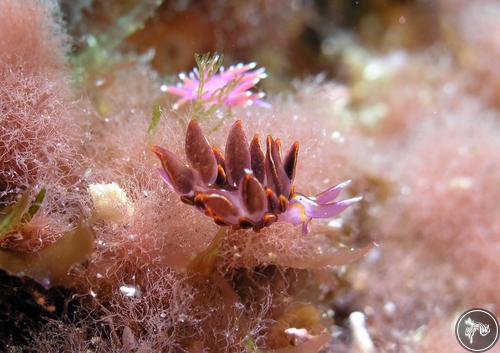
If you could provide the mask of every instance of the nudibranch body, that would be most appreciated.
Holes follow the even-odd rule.
[[[235,66],[231,66],[226,70],[223,68],[217,73],[209,77],[205,77],[204,81],[203,92],[199,98],[200,72],[195,69],[189,74],[182,73],[178,75],[182,82],[175,86],[165,86],[165,91],[180,97],[178,101],[174,104],[173,108],[178,109],[187,102],[197,100],[201,98],[201,102],[208,106],[219,103],[219,99],[225,106],[238,106],[256,104],[264,106],[269,105],[261,99],[265,96],[262,92],[256,93],[250,90],[262,79],[268,77],[264,68],[255,69],[256,63],[250,63],[248,64],[239,64]],[[227,90],[224,94],[220,94],[223,89]]]
[[[309,197],[295,192],[293,184],[298,158],[299,145],[297,141],[290,147],[283,160],[280,140],[269,135],[266,140],[266,154],[262,150],[259,135],[255,135],[249,145],[240,120],[236,121],[231,128],[227,139],[224,156],[217,148],[211,146],[196,121],[192,120],[188,126],[185,143],[185,151],[189,165],[185,165],[176,155],[167,149],[153,145],[152,150],[160,159],[162,166],[160,172],[165,181],[178,193],[183,202],[196,207],[214,220],[216,224],[223,226],[231,226],[235,229],[243,229],[252,228],[257,232],[275,222],[286,222],[296,225],[302,225],[304,234],[307,234],[310,221],[315,218],[333,218],[349,206],[362,199],[357,197],[336,202],[334,201],[343,189],[348,185],[349,181],[338,184],[314,197]]]

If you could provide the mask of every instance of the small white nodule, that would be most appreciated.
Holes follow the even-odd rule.
[[[362,313],[357,311],[350,314],[349,321],[353,335],[354,343],[356,347],[360,353],[375,353],[376,351],[366,326],[366,322],[365,315]]]
[[[141,294],[141,292],[139,288],[135,286],[131,285],[121,285],[119,289],[122,294],[128,297],[139,297]]]
[[[134,208],[125,191],[117,184],[113,182],[108,184],[100,183],[89,185],[89,191],[95,208],[94,215],[96,218],[104,220],[118,222],[124,220],[126,216],[131,217],[134,213]]]

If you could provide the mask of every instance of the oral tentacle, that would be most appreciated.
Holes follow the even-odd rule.
[[[320,204],[324,204],[329,203],[336,199],[340,193],[341,193],[344,188],[351,184],[351,180],[347,180],[332,187],[316,195],[316,201]]]
[[[328,204],[320,204],[314,205],[310,203],[303,204],[305,208],[307,216],[313,218],[332,218],[336,216],[348,207],[357,202],[361,201],[362,197],[357,197],[348,199]]]
[[[166,92],[173,94],[177,96],[183,96],[186,94],[186,90],[182,88],[174,86],[170,86],[166,88]]]
[[[307,218],[305,222],[303,222],[302,227],[302,233],[304,236],[308,234],[309,232],[309,225],[312,219],[313,218]]]

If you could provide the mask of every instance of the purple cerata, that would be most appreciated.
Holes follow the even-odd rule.
[[[295,191],[293,184],[298,159],[299,143],[295,142],[282,159],[280,140],[269,135],[266,140],[266,153],[263,152],[258,134],[248,143],[241,121],[236,121],[231,128],[225,147],[225,155],[210,145],[196,120],[192,120],[188,125],[185,143],[185,151],[189,165],[184,164],[176,155],[167,149],[153,145],[152,150],[160,159],[162,166],[160,172],[165,181],[178,193],[183,202],[196,207],[214,220],[216,224],[223,226],[232,226],[234,230],[252,228],[257,232],[275,222],[286,222],[296,225],[302,225],[303,234],[307,234],[310,221],[315,218],[333,218],[348,207],[363,198],[357,197],[339,201],[334,201],[350,181],[338,184],[320,193],[314,197],[308,197]]]

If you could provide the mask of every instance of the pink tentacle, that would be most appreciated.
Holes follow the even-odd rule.
[[[315,205],[311,203],[304,204],[307,216],[314,218],[332,218],[334,217],[353,204],[359,202],[363,197],[356,197],[354,198],[348,199],[333,203],[329,204],[317,204]]]
[[[316,201],[320,204],[324,204],[329,203],[336,199],[343,189],[351,183],[351,179],[346,181],[338,184],[322,192],[316,196]]]
[[[184,88],[180,87],[172,86],[167,86],[166,91],[167,92],[181,97],[186,95],[187,93],[187,92]]]

